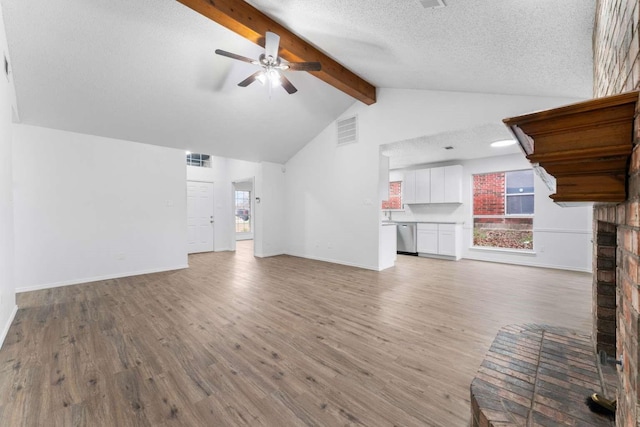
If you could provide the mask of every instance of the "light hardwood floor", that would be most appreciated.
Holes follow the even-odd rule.
[[[591,274],[468,261],[455,262],[400,256],[396,268],[377,272],[286,256],[263,259],[252,258],[251,242],[238,242],[238,252],[191,255],[189,269],[19,294],[19,311],[0,352],[0,426],[127,426],[131,425],[234,426],[362,425],[377,426],[467,426],[470,418],[469,385],[498,329],[505,324],[534,322],[565,326],[590,334]]]

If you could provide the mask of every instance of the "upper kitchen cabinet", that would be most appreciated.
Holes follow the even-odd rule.
[[[430,169],[415,170],[415,203],[431,203],[431,191],[430,184],[431,180]]]
[[[403,200],[405,204],[425,204],[431,202],[430,169],[421,169],[419,170],[406,171],[404,175],[403,190]]]
[[[425,204],[448,203],[462,203],[462,165],[452,165],[452,166],[406,171],[404,175],[403,188],[403,200],[404,204]]]
[[[444,166],[431,169],[431,180],[430,184],[431,188],[431,199],[430,203],[462,203],[462,173],[463,169],[461,165]]]
[[[403,197],[402,199],[404,204],[412,204],[416,203],[416,171],[415,170],[411,171],[406,171],[404,174],[404,179],[402,185],[402,189]]]

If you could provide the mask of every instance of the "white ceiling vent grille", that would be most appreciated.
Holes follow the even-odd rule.
[[[357,115],[349,118],[343,119],[337,121],[337,133],[338,139],[337,145],[340,146],[348,144],[358,142],[357,125]]]
[[[420,1],[424,8],[441,8],[446,6],[446,5],[443,0],[420,0]]]

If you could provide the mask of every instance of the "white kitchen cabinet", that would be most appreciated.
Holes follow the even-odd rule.
[[[431,178],[430,182],[431,198],[430,203],[444,203],[445,199],[445,167],[439,167],[437,168],[431,168]]]
[[[430,203],[430,169],[415,170],[415,203]]]
[[[438,254],[438,224],[417,223],[417,249],[418,253],[423,253]]]
[[[458,224],[428,223],[418,223],[417,228],[417,251],[422,256],[432,256],[458,260],[461,258],[462,248],[462,226]]]
[[[455,224],[439,224],[438,227],[438,255],[456,256],[456,241]]]
[[[462,203],[462,165],[453,165],[451,166],[406,171],[404,175],[403,188],[403,204],[425,204],[448,203]]]
[[[444,203],[462,203],[462,175],[463,169],[461,165],[444,166]]]
[[[410,171],[405,171],[404,175],[404,179],[402,185],[402,200],[404,204],[412,204],[416,203],[416,183],[415,179],[416,175],[416,170]]]
[[[430,183],[431,189],[431,199],[430,203],[462,203],[462,171],[463,169],[461,165],[450,165],[452,166],[440,167],[431,169],[431,179]]]
[[[406,171],[404,175],[403,188],[403,204],[421,204],[430,203],[430,169],[422,169],[420,170]]]

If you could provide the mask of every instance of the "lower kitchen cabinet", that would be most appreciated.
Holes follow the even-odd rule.
[[[462,228],[461,224],[429,223],[417,223],[417,250],[420,256],[434,256],[457,260],[461,258],[462,246]]]
[[[425,253],[438,254],[438,224],[417,223],[417,253]]]

